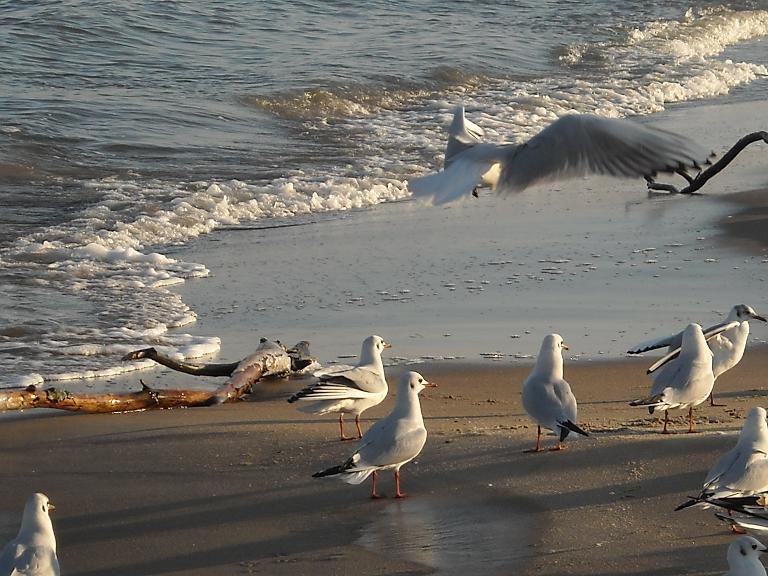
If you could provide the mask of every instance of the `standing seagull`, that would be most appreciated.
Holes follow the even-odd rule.
[[[0,576],[59,576],[60,572],[56,551],[56,541],[49,512],[55,508],[46,495],[40,493],[36,493],[28,498],[24,510],[21,525],[17,536],[6,545],[0,554]]]
[[[560,180],[592,174],[599,174],[620,177],[653,179],[658,172],[680,172],[691,168],[698,169],[708,162],[711,154],[680,135],[627,120],[611,119],[585,114],[569,114],[558,119],[525,143],[513,144],[471,143],[480,139],[482,132],[467,130],[467,135],[455,138],[465,149],[455,146],[451,151],[450,140],[445,169],[437,173],[414,179],[408,185],[416,196],[429,198],[436,204],[450,202],[470,193],[481,183],[484,175],[496,164],[500,164],[500,174],[493,188],[507,194],[521,191],[538,182]]]
[[[359,421],[360,415],[366,410],[381,403],[386,397],[388,389],[381,357],[383,350],[392,346],[378,336],[373,334],[363,341],[359,361],[356,367],[341,371],[321,375],[317,381],[294,394],[288,400],[289,404],[299,400],[314,401],[309,406],[300,407],[300,411],[318,414],[339,413],[340,440],[350,440],[355,438],[345,436],[343,425],[343,414],[354,414],[358,434],[357,438],[362,438],[362,433]]]
[[[753,319],[767,322],[766,318],[759,314],[750,306],[743,304],[738,304],[732,307],[725,321],[703,330],[709,346],[713,353],[713,372],[715,380],[722,374],[737,365],[743,357],[750,329],[748,320]],[[642,342],[628,351],[629,354],[641,354],[648,351],[665,347],[670,351],[680,346],[682,341],[682,332],[666,337]],[[708,335],[715,332],[725,325],[736,322],[735,326],[712,337]],[[715,404],[712,392],[709,403],[713,406],[724,406]]]
[[[663,367],[655,376],[650,396],[630,402],[630,406],[647,406],[651,415],[657,409],[663,409],[665,414],[663,434],[668,434],[668,409],[673,408],[689,408],[689,433],[694,431],[692,409],[706,400],[711,392],[714,382],[712,367],[713,356],[708,346],[700,325],[693,323],[687,326],[683,333],[681,347],[658,361],[648,370],[649,374]]]
[[[559,334],[550,334],[544,337],[534,368],[523,384],[522,395],[523,406],[528,414],[537,424],[537,439],[535,448],[526,452],[540,452],[541,430],[542,426],[556,432],[559,436],[557,447],[551,450],[564,450],[563,442],[571,431],[587,436],[589,435],[577,425],[577,404],[568,382],[563,379],[563,364],[562,349],[569,349]]]
[[[768,426],[766,410],[761,407],[753,407],[748,414],[736,445],[716,462],[709,471],[703,485],[700,495],[678,506],[676,510],[703,503],[717,506],[720,499],[741,498],[768,491]]]
[[[341,465],[332,467],[314,474],[313,477],[321,477],[339,475],[343,481],[352,484],[361,484],[368,476],[372,476],[372,499],[381,497],[376,490],[377,471],[382,470],[393,469],[396,489],[395,498],[401,498],[405,496],[400,489],[400,468],[419,454],[425,445],[427,433],[423,420],[418,394],[426,387],[435,387],[436,385],[425,380],[419,373],[411,371],[403,374],[399,383],[398,392],[395,406],[389,415],[375,423],[363,436],[355,452]]]
[[[727,553],[727,559],[729,567],[729,571],[723,576],[766,576],[766,570],[758,557],[768,549],[761,542],[754,538],[749,536],[740,536],[730,544]]]

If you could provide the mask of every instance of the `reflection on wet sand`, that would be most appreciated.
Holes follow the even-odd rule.
[[[372,551],[432,567],[442,576],[482,573],[487,576],[507,575],[525,556],[529,544],[530,524],[522,513],[511,506],[499,505],[499,501],[463,500],[419,496],[411,499],[390,502],[364,529],[356,544]]]

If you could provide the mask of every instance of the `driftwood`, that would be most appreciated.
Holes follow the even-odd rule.
[[[688,183],[684,188],[680,189],[673,185],[665,183],[658,183],[653,178],[647,177],[646,180],[649,191],[662,191],[677,194],[694,194],[701,188],[713,177],[721,171],[745,148],[750,144],[758,141],[762,141],[768,144],[768,132],[764,131],[759,131],[747,135],[742,138],[727,152],[716,162],[694,176],[692,176],[683,170],[675,171],[680,175],[685,178]]]
[[[262,339],[260,345],[254,353],[237,363],[223,364],[195,365],[177,361],[161,355],[153,347],[128,353],[122,360],[132,360],[148,358],[173,369],[193,375],[208,376],[230,376],[226,382],[214,390],[176,389],[153,389],[141,382],[143,388],[137,392],[117,394],[106,393],[88,394],[73,393],[53,387],[40,390],[33,386],[17,389],[0,389],[0,410],[18,410],[30,408],[50,408],[87,413],[107,413],[154,409],[207,406],[235,401],[251,391],[253,384],[265,377],[286,375],[300,370],[313,361],[309,354],[308,342],[301,342],[288,351],[278,342],[272,342]]]

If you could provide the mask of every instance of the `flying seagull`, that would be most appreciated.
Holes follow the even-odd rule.
[[[690,169],[700,170],[701,166],[708,163],[712,154],[684,137],[671,132],[622,119],[611,119],[589,114],[568,114],[558,119],[526,142],[498,144],[480,142],[482,130],[467,121],[461,107],[456,112],[450,131],[444,171],[412,179],[408,186],[415,196],[430,199],[436,204],[448,203],[473,192],[494,165],[501,167],[498,179],[486,178],[496,191],[505,194],[519,192],[536,183],[560,180],[592,174],[599,174],[617,177],[653,179],[660,172],[685,172]]]

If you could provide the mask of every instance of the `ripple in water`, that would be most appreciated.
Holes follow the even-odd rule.
[[[527,555],[531,525],[520,511],[496,501],[464,500],[417,496],[411,499],[390,502],[365,528],[355,544],[375,552],[431,567],[441,576],[476,574],[482,573],[486,576],[506,576],[513,573]]]

